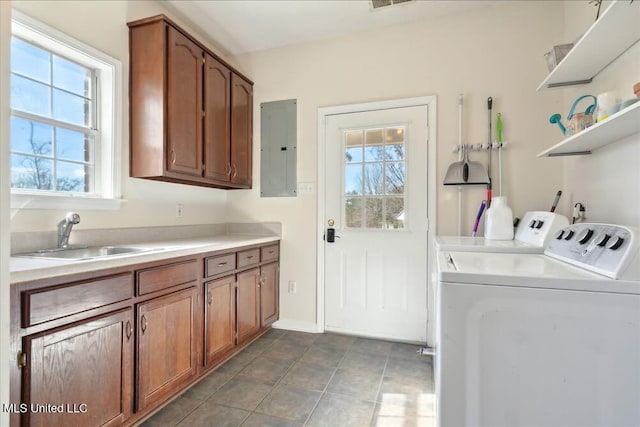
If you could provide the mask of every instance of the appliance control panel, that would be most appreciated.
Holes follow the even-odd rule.
[[[640,280],[640,266],[638,236],[640,231],[631,227],[608,224],[592,223],[582,223],[571,225],[558,230],[549,242],[545,249],[545,255],[606,276],[615,279],[628,278],[632,280]]]
[[[515,235],[515,240],[533,245],[541,247],[546,246],[553,237],[557,231],[569,225],[569,221],[565,216],[551,212],[545,211],[531,211],[526,213],[520,222]]]

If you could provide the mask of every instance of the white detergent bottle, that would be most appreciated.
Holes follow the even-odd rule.
[[[487,210],[485,216],[485,239],[492,240],[512,240],[514,236],[514,232],[512,210],[506,203],[506,198],[501,196],[492,198],[490,207]]]

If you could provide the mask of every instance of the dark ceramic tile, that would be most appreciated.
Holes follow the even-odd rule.
[[[217,404],[205,402],[179,424],[180,427],[207,427],[211,426],[220,427],[235,427],[240,426],[245,419],[249,416],[250,412]]]
[[[278,339],[282,340],[295,345],[307,347],[311,345],[317,338],[319,334],[306,333],[302,332],[292,331],[287,331],[283,336]]]
[[[298,423],[291,421],[267,415],[254,412],[242,425],[242,427],[302,427],[304,423]]]
[[[387,362],[387,356],[381,354],[353,352],[355,351],[349,350],[345,355],[340,365],[340,369],[348,369],[357,370],[365,372],[370,372],[374,374],[382,374],[383,371]]]
[[[335,368],[301,362],[297,362],[288,372],[281,381],[281,383],[298,387],[307,390],[312,390],[323,391],[336,370]]]
[[[407,359],[389,359],[386,365],[385,372],[384,371],[385,376],[400,377],[418,377],[430,380],[432,379],[432,365],[429,358],[425,358],[413,360]]]
[[[262,400],[272,390],[272,385],[253,378],[235,377],[230,380],[215,393],[210,398],[207,403],[211,402],[251,411],[255,409]]]
[[[280,340],[276,340],[270,347],[263,352],[262,356],[268,357],[268,358],[286,361],[293,361],[299,358],[305,353],[306,347],[295,344],[285,341]]]
[[[270,329],[262,335],[262,337],[267,338],[272,338],[276,339],[281,337],[287,333],[287,331],[282,329],[277,329],[271,328],[273,329]]]
[[[371,353],[383,355],[387,356],[390,352],[392,347],[392,343],[384,341],[372,339],[364,338],[357,338],[351,347],[349,351],[355,351],[363,353]]]
[[[255,411],[261,413],[298,422],[304,422],[306,420],[320,398],[321,394],[320,392],[306,390],[286,385],[278,385],[260,404]]]
[[[310,346],[304,354],[299,360],[308,363],[331,367],[337,367],[343,358],[347,350],[338,348],[315,344]]]
[[[380,384],[381,379],[381,375],[375,375],[370,372],[366,372],[342,369],[338,369],[329,383],[327,390],[328,392],[352,396],[372,401],[376,398]]]
[[[432,383],[415,377],[407,378],[385,377],[382,382],[376,401],[381,404],[380,408],[383,415],[393,416],[399,413],[405,416],[420,417],[433,417],[435,413],[435,394]]]
[[[356,398],[325,393],[314,410],[309,420],[307,425],[325,427],[329,426],[334,427],[343,427],[368,426],[370,422],[374,407],[374,403]]]
[[[314,344],[318,345],[329,346],[344,349],[349,349],[353,344],[356,340],[356,337],[344,335],[333,334],[329,333],[325,333],[318,336],[314,342]]]
[[[199,405],[201,404],[201,401],[196,400],[181,396],[155,414],[143,424],[146,427],[174,426],[183,419]]]
[[[272,385],[274,385],[282,378],[289,368],[291,362],[288,361],[276,360],[260,356],[244,368],[238,375],[240,377],[247,377],[257,379]]]
[[[243,368],[256,358],[256,354],[241,352],[233,357],[218,368],[216,370],[217,372],[234,375],[241,371]]]
[[[261,354],[273,344],[277,340],[274,338],[269,338],[261,337],[252,343],[243,350],[243,352],[254,354],[258,355]]]
[[[197,400],[206,400],[233,376],[232,375],[218,372],[217,370],[208,375],[199,382],[184,392],[182,396]]]
[[[393,343],[389,357],[392,359],[406,359],[411,360],[426,359],[431,357],[418,354],[419,349],[424,346],[417,344]]]

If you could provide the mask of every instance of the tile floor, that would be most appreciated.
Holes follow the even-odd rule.
[[[272,329],[233,358],[206,377],[144,423],[143,427],[166,426],[196,427],[203,426],[271,426],[275,427],[304,426],[357,427],[363,426],[434,427],[434,390],[431,357],[416,354],[420,346],[331,334],[312,334]]]

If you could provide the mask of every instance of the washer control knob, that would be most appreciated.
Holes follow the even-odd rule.
[[[544,225],[544,221],[540,220],[538,220],[537,224],[535,226],[536,229],[540,229]]]
[[[559,230],[555,235],[555,239],[560,240],[563,238],[565,231],[563,230]]]
[[[611,236],[607,234],[603,234],[598,240],[597,245],[601,247],[604,247],[609,240],[610,240]]]
[[[528,223],[529,228],[534,228],[536,224],[537,221],[535,220],[531,220],[529,224]]]
[[[607,248],[612,250],[616,250],[621,247],[624,242],[624,238],[623,238],[619,236],[615,236],[613,240],[607,247]]]
[[[575,232],[573,230],[569,230],[564,237],[565,240],[569,240],[574,236]]]
[[[590,240],[594,233],[592,229],[587,228],[581,232],[580,233],[577,237],[578,241],[580,244],[584,244],[588,241]]]

